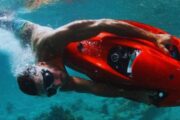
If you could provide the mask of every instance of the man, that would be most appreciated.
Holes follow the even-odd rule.
[[[118,35],[123,36],[141,38],[153,42],[159,46],[164,52],[168,52],[164,45],[170,41],[170,35],[166,34],[155,34],[129,24],[125,22],[114,20],[109,19],[91,20],[82,20],[73,22],[61,27],[54,29],[47,27],[42,26],[23,20],[4,16],[0,18],[0,27],[8,30],[12,30],[21,40],[22,44],[31,44],[32,49],[36,56],[36,65],[32,65],[25,68],[25,70],[17,76],[17,80],[20,88],[24,93],[31,95],[42,95],[51,96],[55,94],[58,88],[62,91],[75,91],[83,93],[90,93],[101,96],[110,97],[123,97],[147,103],[151,103],[153,102],[149,97],[152,92],[142,91],[138,91],[118,88],[113,86],[107,85],[103,83],[97,83],[90,80],[85,80],[77,77],[69,76],[64,68],[62,54],[63,56],[63,51],[66,45],[71,42],[83,40],[95,36],[101,32],[109,32]]]

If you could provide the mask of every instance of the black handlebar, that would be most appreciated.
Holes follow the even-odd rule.
[[[177,47],[176,46],[171,44],[167,44],[166,47],[169,51],[170,54],[174,59],[179,60],[180,60],[180,54]]]

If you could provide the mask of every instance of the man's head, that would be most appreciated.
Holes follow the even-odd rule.
[[[26,67],[17,77],[18,84],[20,89],[25,93],[31,95],[42,95],[51,96],[55,94],[56,94],[57,85],[55,85],[55,79],[57,75],[52,69],[44,66],[35,65],[31,65],[31,66]]]

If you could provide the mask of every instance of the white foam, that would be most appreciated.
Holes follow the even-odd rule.
[[[28,46],[25,48],[23,48],[20,44],[18,39],[11,33],[5,30],[0,29],[0,52],[6,53],[9,56],[10,60],[10,62],[9,60],[12,69],[12,73],[15,75],[19,73],[22,69],[23,68],[28,64],[34,63],[35,59],[35,58],[32,52],[30,47]]]

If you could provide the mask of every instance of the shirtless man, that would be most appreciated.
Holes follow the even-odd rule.
[[[96,35],[103,31],[111,33],[122,36],[141,38],[152,42],[161,48],[164,52],[168,52],[164,45],[166,43],[170,41],[170,35],[166,34],[155,34],[134,26],[125,22],[110,19],[88,20],[82,20],[73,22],[61,27],[54,29],[47,27],[38,25],[31,22],[14,18],[10,18],[5,16],[0,18],[0,27],[5,29],[10,30],[16,34],[20,39],[22,44],[31,44],[32,49],[36,56],[36,64],[26,67],[17,77],[18,84],[20,89],[26,94],[39,96],[43,95],[47,96],[51,96],[56,94],[57,90],[64,91],[74,91],[84,93],[91,93],[99,96],[110,97],[123,97],[147,103],[153,103],[149,96],[152,94],[145,91],[140,91],[124,89],[119,88],[101,83],[97,83],[93,81],[89,80],[85,80],[77,77],[69,76],[66,71],[64,67],[63,60],[63,51],[66,45],[71,42],[76,41],[87,39]]]

